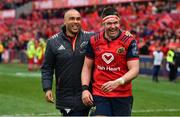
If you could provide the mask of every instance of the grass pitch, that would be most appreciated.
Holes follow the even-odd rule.
[[[47,103],[45,100],[41,85],[40,73],[39,71],[35,72],[27,72],[27,65],[15,64],[0,64],[0,116],[60,116],[60,112],[55,109],[55,104]],[[137,79],[133,81],[133,88],[134,100],[133,111],[132,115],[135,116],[180,116],[180,82],[175,83],[171,83],[164,78],[160,78],[160,83],[153,83],[150,76],[142,76],[140,75]]]

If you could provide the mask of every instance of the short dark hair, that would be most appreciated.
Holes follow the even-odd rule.
[[[111,7],[105,7],[102,12],[101,17],[103,18],[109,15],[115,15],[119,17],[120,17],[118,12],[115,8]]]

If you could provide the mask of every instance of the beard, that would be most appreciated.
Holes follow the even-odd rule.
[[[118,37],[120,32],[119,33],[119,29],[115,30],[114,34],[111,34],[111,31],[106,32],[109,34],[107,34],[109,38],[113,39],[112,40],[117,38]]]

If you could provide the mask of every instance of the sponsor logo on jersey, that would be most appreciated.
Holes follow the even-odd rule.
[[[81,43],[80,48],[80,53],[85,53],[87,44],[88,44],[88,41],[85,41]]]
[[[118,53],[116,54],[121,54],[125,52],[125,48],[123,47],[119,47],[121,48],[118,48],[116,52]]]
[[[103,60],[106,64],[110,64],[114,59],[114,57],[112,53],[104,53],[103,55],[102,53],[102,58]]]
[[[80,46],[81,48],[85,48],[88,43],[88,41],[83,41],[85,42],[82,42]]]
[[[61,46],[59,46],[58,50],[65,50],[65,48],[62,44]]]
[[[107,71],[116,72],[121,70],[120,67],[115,67],[107,66],[103,66],[97,65],[97,68],[102,71]]]

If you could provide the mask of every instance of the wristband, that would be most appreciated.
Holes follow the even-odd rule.
[[[86,90],[89,90],[89,86],[85,85],[82,85],[82,92]]]
[[[118,79],[117,80],[120,85],[126,84],[125,83],[125,82],[124,78],[120,78]]]

